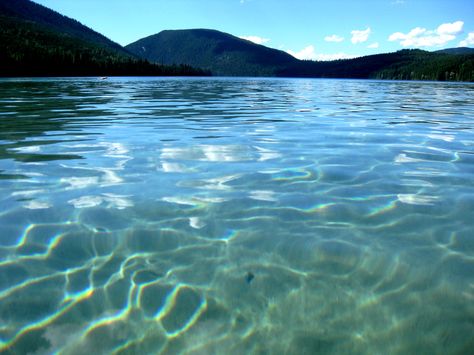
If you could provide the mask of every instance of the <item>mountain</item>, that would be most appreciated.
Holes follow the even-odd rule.
[[[435,53],[455,54],[458,55],[465,55],[474,54],[474,48],[464,47],[459,47],[455,48],[452,48],[435,51]]]
[[[214,30],[204,29],[193,29],[189,30],[166,30],[159,33],[139,40],[124,47],[136,55],[153,62],[170,65],[183,63],[211,71],[213,75],[222,76],[275,76],[280,71],[289,66],[296,65],[298,60],[285,52],[259,45],[232,35]]]
[[[124,47],[132,53],[153,62],[164,64],[175,64],[182,63],[205,69],[218,76],[270,76],[293,77],[398,79],[403,80],[447,80],[474,81],[474,48],[456,48],[433,52],[418,50],[402,50],[394,53],[380,54],[344,60],[321,62],[299,60],[282,51],[265,47],[219,31],[203,29],[191,29],[189,30],[168,30],[139,40]]]
[[[29,0],[0,0],[0,76],[82,76],[123,75],[206,75],[211,74],[221,76],[277,76],[302,77],[358,78],[474,81],[474,48],[455,48],[432,52],[417,50],[404,50],[393,53],[373,55],[354,59],[325,62],[301,61],[282,51],[266,47],[219,31],[203,29],[164,31],[137,41],[124,48],[100,34],[74,20]]]
[[[58,33],[71,37],[99,45],[122,54],[130,56],[130,53],[123,48],[118,44],[110,40],[101,34],[83,25],[79,22],[75,20],[62,15],[43,6],[27,0],[1,0],[0,5],[0,15],[5,16],[12,17],[25,22],[30,22]]]
[[[452,54],[441,52],[430,52],[417,49],[403,50],[391,53],[372,55],[352,59],[322,62],[304,61],[293,67],[289,67],[279,75],[288,76],[329,78],[380,79],[403,80],[424,80],[447,81],[474,81],[474,54]]]
[[[457,54],[457,48],[436,52],[430,52],[419,50],[404,50],[391,54],[392,57],[400,59],[390,65],[379,69],[372,77],[380,79],[419,80],[456,81],[474,81],[474,52],[468,52]]]
[[[110,75],[188,75],[205,74],[201,71],[185,66],[166,67],[153,64],[137,57],[113,41],[74,20],[29,0],[0,0],[0,76],[67,76]]]

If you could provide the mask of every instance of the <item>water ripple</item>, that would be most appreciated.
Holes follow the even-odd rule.
[[[465,353],[472,348],[474,250],[472,213],[474,209],[472,100],[473,84],[338,80],[219,78],[111,78],[105,82],[90,77],[65,79],[0,79],[0,351],[15,353],[283,353],[415,353],[422,351],[432,354]]]

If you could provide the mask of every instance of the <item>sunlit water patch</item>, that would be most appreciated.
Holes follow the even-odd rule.
[[[0,80],[0,351],[13,354],[155,353],[304,354],[372,353],[377,354],[468,354],[474,349],[474,86],[470,84],[325,80],[263,79],[186,79],[114,78],[104,81],[93,79]]]

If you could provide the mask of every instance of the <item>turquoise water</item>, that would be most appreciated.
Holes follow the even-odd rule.
[[[10,354],[65,354],[177,354],[467,354],[474,349],[474,84],[284,79],[183,79],[111,78],[105,81],[94,79],[0,80],[0,349]]]

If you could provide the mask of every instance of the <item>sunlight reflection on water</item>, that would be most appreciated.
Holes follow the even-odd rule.
[[[474,186],[473,84],[338,80],[173,78],[111,78],[107,81],[76,79],[1,80],[0,90],[0,349],[12,353],[207,353],[404,353],[466,353],[473,348],[474,286]]]

